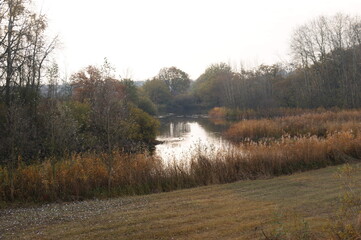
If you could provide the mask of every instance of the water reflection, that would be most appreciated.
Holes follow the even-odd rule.
[[[159,137],[162,138],[162,137],[165,139],[179,138],[185,134],[191,131],[191,129],[189,123],[182,122],[178,122],[174,123],[175,122],[170,122],[169,125],[169,131],[163,131],[163,134]]]
[[[161,119],[161,125],[160,134],[156,139],[163,142],[163,143],[156,146],[155,153],[162,158],[165,162],[182,161],[187,161],[194,155],[199,153],[206,154],[214,154],[222,150],[233,148],[232,144],[223,138],[221,133],[224,128],[212,124],[208,119],[180,118],[171,118],[167,119]]]

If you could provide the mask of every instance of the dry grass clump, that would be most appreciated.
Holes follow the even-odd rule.
[[[143,154],[134,154],[130,155],[117,152],[112,154],[112,163],[104,162],[104,157],[94,154],[74,154],[68,159],[58,161],[53,165],[51,160],[27,166],[21,165],[13,172],[5,167],[0,168],[0,201],[11,201],[11,178],[10,174],[12,174],[14,183],[14,194],[15,200],[22,201],[43,201],[66,200],[79,200],[87,198],[128,194],[137,194],[148,193],[152,191],[158,191],[157,186],[158,183],[156,179],[161,177],[162,165],[160,160]]]
[[[225,183],[239,180],[250,179],[256,179],[289,174],[300,171],[304,171],[342,163],[352,160],[361,159],[361,136],[357,136],[350,132],[343,132],[331,135],[326,139],[320,139],[315,136],[311,137],[284,137],[278,141],[270,142],[253,142],[249,144],[241,145],[241,153],[225,153],[221,156],[212,157],[198,156],[192,160],[191,169],[192,173],[191,175],[195,177],[197,184],[205,185],[216,183]]]
[[[208,115],[212,118],[219,118],[235,120],[248,120],[253,119],[270,118],[283,117],[292,116],[296,116],[304,114],[320,113],[329,112],[337,112],[340,110],[336,108],[328,110],[321,108],[313,109],[291,108],[280,108],[260,109],[256,110],[250,109],[233,109],[225,107],[215,107],[208,112]]]
[[[283,132],[281,126],[276,123],[275,121],[267,119],[263,119],[259,120],[245,120],[238,123],[232,125],[226,133],[225,136],[229,139],[233,141],[248,141],[253,140],[251,141],[257,140],[263,138],[274,138],[272,137],[278,138],[282,136]]]
[[[355,133],[359,133],[361,130],[361,110],[343,110],[345,111],[333,112],[330,111],[321,113],[309,113],[296,116],[289,116],[272,119],[246,120],[233,124],[225,134],[228,139],[237,142],[248,140],[257,141],[266,138],[279,138],[285,135],[296,136],[315,135],[319,137],[325,137],[329,134],[341,131],[347,131],[351,130]]]

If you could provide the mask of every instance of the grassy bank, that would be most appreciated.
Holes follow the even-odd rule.
[[[338,177],[338,167],[329,167],[322,169],[264,180],[242,181],[230,184],[218,185],[151,195],[96,201],[91,201],[46,205],[38,208],[20,209],[11,211],[0,210],[0,231],[5,239],[182,239],[267,239],[265,235],[272,239],[347,239],[338,237],[335,233],[335,226],[338,232],[342,233],[341,228],[337,223],[340,218],[338,213],[343,205],[340,196],[347,196],[344,180]],[[353,180],[358,183],[361,181],[361,171],[353,172]],[[359,184],[351,188],[353,192],[359,196],[361,190]],[[345,222],[344,227],[349,223]]]

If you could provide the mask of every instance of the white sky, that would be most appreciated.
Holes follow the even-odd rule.
[[[268,64],[289,60],[289,44],[292,32],[296,27],[309,21],[321,15],[333,15],[339,12],[352,15],[361,14],[361,0],[300,0],[296,1],[288,0],[212,0],[34,0],[35,4],[42,8],[42,12],[48,16],[49,22],[49,29],[53,35],[58,34],[62,42],[62,48],[58,50],[57,58],[61,68],[69,74],[79,70],[91,64],[100,65],[106,56],[110,62],[121,76],[130,75],[135,80],[143,80],[155,76],[161,68],[175,66],[188,73],[194,80],[212,63],[225,62],[234,65],[242,64],[247,67],[253,67],[263,63]]]

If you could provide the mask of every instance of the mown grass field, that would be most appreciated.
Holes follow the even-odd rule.
[[[0,231],[3,235],[3,239],[267,239],[264,237],[278,234],[286,237],[293,236],[303,240],[308,236],[318,239],[329,238],[327,227],[331,217],[339,207],[339,198],[343,193],[341,180],[336,176],[340,165],[317,170],[269,179],[259,180],[240,181],[235,183],[202,187],[149,195],[94,201],[87,201],[68,204],[62,203],[53,204],[45,208],[37,207],[12,211],[2,210],[0,217]],[[356,176],[357,181],[361,180],[361,174],[359,171]],[[360,192],[361,188],[357,187],[352,190]]]

